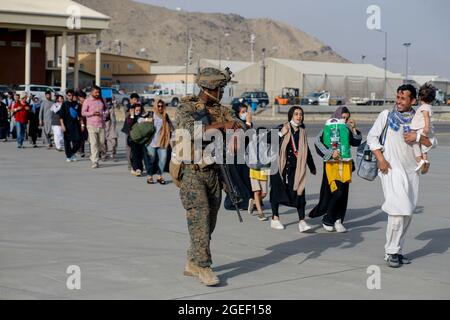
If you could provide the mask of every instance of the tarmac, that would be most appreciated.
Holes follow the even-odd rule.
[[[179,199],[177,187],[171,183],[165,186],[146,184],[145,178],[132,177],[128,171],[124,154],[124,137],[121,136],[118,162],[105,162],[100,169],[92,170],[88,159],[66,164],[64,154],[44,147],[17,149],[15,142],[0,143],[0,299],[171,299],[240,300],[293,299],[297,300],[320,299],[450,299],[450,218],[448,206],[450,167],[450,131],[447,123],[439,129],[440,146],[429,154],[432,164],[430,174],[421,177],[419,203],[408,234],[404,253],[413,260],[412,264],[396,269],[389,268],[383,260],[387,216],[380,209],[383,199],[380,181],[367,182],[354,175],[345,225],[350,231],[344,234],[328,233],[321,228],[320,219],[310,220],[314,228],[310,233],[300,234],[297,227],[297,212],[283,206],[280,211],[286,231],[271,230],[269,222],[262,222],[243,211],[244,224],[239,222],[235,212],[221,209],[212,241],[213,268],[222,282],[219,287],[205,287],[195,278],[183,276],[188,238],[185,215]],[[306,191],[308,213],[318,201],[322,171],[320,159],[314,155],[318,171],[317,176],[309,176]],[[370,286],[373,277],[372,270],[379,271],[379,286]],[[79,267],[79,281],[71,282],[78,273],[67,272],[70,265]],[[313,137],[320,127],[311,124],[309,137]],[[266,215],[270,214],[270,203],[265,199]],[[73,289],[72,283],[80,283],[80,289]]]

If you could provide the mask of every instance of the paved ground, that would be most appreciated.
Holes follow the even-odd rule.
[[[177,197],[178,191],[174,184],[148,186],[143,178],[130,177],[121,150],[120,162],[106,163],[102,169],[92,170],[87,160],[67,165],[63,154],[43,148],[18,150],[13,142],[0,144],[0,299],[279,299],[317,299],[321,298],[368,299],[450,299],[450,217],[448,212],[450,140],[450,131],[447,123],[438,129],[441,146],[431,154],[432,172],[422,178],[420,202],[407,239],[406,252],[414,260],[412,264],[396,270],[386,267],[383,258],[386,217],[380,210],[382,195],[379,181],[368,183],[356,177],[352,185],[346,226],[351,230],[346,234],[327,234],[320,227],[320,221],[310,221],[316,227],[311,234],[298,234],[295,209],[283,208],[281,218],[288,228],[283,231],[270,230],[268,223],[259,222],[255,217],[244,214],[244,223],[240,225],[234,212],[221,211],[212,244],[214,267],[223,283],[219,288],[206,288],[193,279],[182,276],[188,239],[183,210]],[[308,211],[317,203],[321,173],[319,169],[318,176],[309,178],[307,189]],[[66,270],[71,264],[81,267],[81,290],[68,290]],[[366,283],[368,277],[367,268],[372,265],[381,267],[381,290],[368,290]],[[310,124],[308,128],[311,137],[321,126]],[[361,126],[367,132],[368,125]]]

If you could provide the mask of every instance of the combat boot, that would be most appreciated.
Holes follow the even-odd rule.
[[[199,275],[199,267],[193,262],[189,260],[188,260],[186,264],[185,269],[183,273],[186,276],[198,277]]]
[[[220,283],[220,281],[219,279],[214,273],[210,267],[206,267],[204,268],[198,267],[199,272],[198,275],[199,278],[202,283],[207,286],[214,286]]]

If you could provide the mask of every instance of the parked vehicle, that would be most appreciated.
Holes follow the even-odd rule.
[[[12,91],[10,87],[9,89],[9,87],[4,85],[0,85],[0,97],[3,97],[3,95],[11,91]]]
[[[113,96],[115,101],[119,104],[126,107],[130,104],[130,96],[127,94],[119,92],[120,91],[114,88],[110,88],[112,89]],[[102,89],[103,91],[103,88]]]
[[[366,105],[370,99],[369,98],[353,97],[349,99],[349,101],[351,105]]]
[[[59,93],[55,91],[52,87],[44,85],[30,85],[29,90],[27,93],[33,96],[36,96],[43,100],[44,98],[45,100],[45,93],[49,90],[52,94],[52,99],[54,99],[56,94],[60,94]],[[15,90],[17,94],[22,94],[20,93],[26,92],[26,86],[24,85],[19,85]]]
[[[117,89],[109,87],[101,87],[102,93],[102,97],[104,93],[109,95],[111,91],[113,96],[113,101],[114,101],[118,104],[127,107],[130,103],[130,97],[128,94],[120,93]],[[91,92],[92,87],[88,87],[83,90],[87,93]]]
[[[302,99],[302,104],[317,105],[345,105],[345,99],[340,97],[331,97],[331,96],[330,92],[326,91],[323,91],[319,92],[313,92],[306,95],[304,99]]]
[[[50,86],[56,93],[64,96],[65,94],[66,93],[61,91],[61,87],[55,86]]]
[[[299,92],[300,91],[298,88],[294,88],[284,87],[286,88],[282,88],[282,94],[278,96],[275,97],[274,103],[277,105],[296,105],[300,104],[301,100]]]
[[[167,105],[169,105],[173,107],[178,107],[179,104],[181,99],[181,95],[176,95],[171,92],[170,93],[168,89],[153,89],[155,90],[144,91],[144,92],[140,94],[141,99],[144,104],[152,105],[156,99],[160,99],[164,101]]]
[[[250,91],[248,92],[244,92],[240,97],[244,99],[244,103],[251,105],[252,103],[252,99],[256,99],[258,100],[257,105],[258,103],[258,107],[260,107],[264,108],[269,105],[269,98],[267,93],[263,91]]]

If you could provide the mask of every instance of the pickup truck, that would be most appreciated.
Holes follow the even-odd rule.
[[[344,98],[338,97],[331,97],[331,96],[330,92],[326,91],[323,91],[319,92],[314,92],[307,95],[302,100],[302,104],[313,105],[345,105],[346,103]]]
[[[144,91],[144,92],[140,94],[141,99],[143,104],[153,105],[154,101],[158,99],[159,99],[163,100],[166,104],[174,107],[178,107],[179,104],[181,99],[181,95],[175,95],[170,93],[169,90],[165,89],[155,89],[157,90]]]

